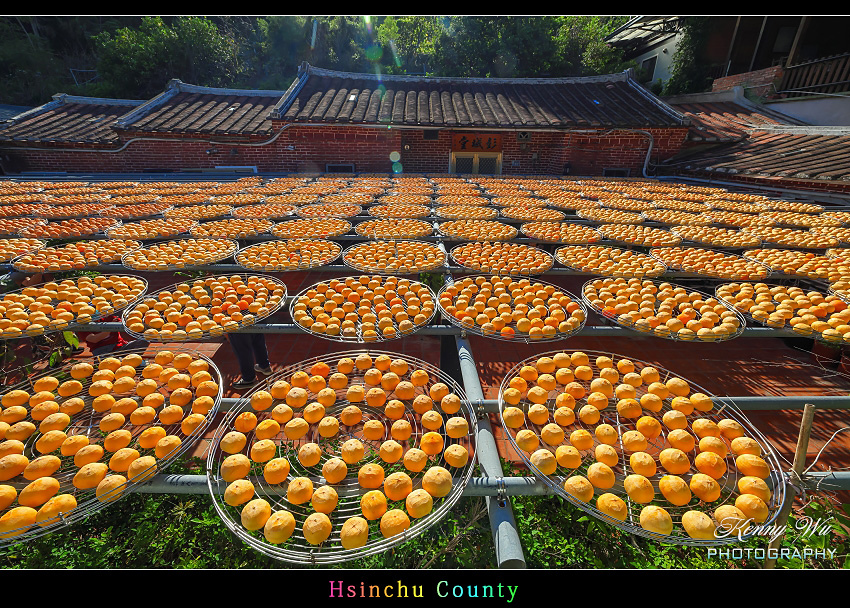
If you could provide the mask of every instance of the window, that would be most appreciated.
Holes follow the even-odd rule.
[[[523,132],[517,132],[517,141],[523,142],[527,142],[530,141],[531,137],[531,133],[526,131],[521,131]]]
[[[439,139],[439,131],[435,130],[424,130],[423,133],[423,140],[430,141],[435,141]]]
[[[355,166],[352,162],[352,164],[326,164],[326,173],[355,173]]]
[[[604,168],[602,173],[603,177],[630,177],[630,168]]]
[[[478,159],[478,173],[483,174],[492,175],[497,173],[498,160],[496,156],[483,156]]]
[[[657,55],[641,62],[641,72],[639,80],[641,84],[652,82],[654,78],[655,69],[657,60]]]
[[[477,174],[496,175],[501,174],[501,153],[474,153],[458,152],[451,154],[450,165],[450,172],[461,174]]]
[[[456,157],[455,162],[455,166],[454,173],[469,174],[474,173],[474,156],[460,156]]]

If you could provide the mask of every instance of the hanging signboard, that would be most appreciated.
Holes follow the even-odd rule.
[[[496,134],[460,133],[455,133],[452,139],[452,151],[455,152],[469,151],[474,152],[502,152],[502,134]]]

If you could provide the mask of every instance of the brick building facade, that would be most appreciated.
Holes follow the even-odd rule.
[[[737,86],[743,87],[756,97],[769,95],[775,91],[774,83],[778,83],[782,79],[783,71],[782,66],[772,66],[764,69],[740,73],[715,79],[712,84],[712,92],[730,90]]]
[[[555,79],[449,79],[340,73],[303,66],[289,90],[284,92],[213,89],[172,81],[162,94],[145,102],[129,102],[122,117],[113,107],[100,123],[96,139],[88,131],[98,100],[64,97],[31,112],[27,117],[0,125],[0,153],[5,171],[148,172],[212,169],[219,167],[256,167],[260,173],[326,172],[329,165],[354,165],[354,172],[452,172],[454,159],[453,135],[499,135],[498,172],[505,174],[601,175],[609,169],[640,177],[651,145],[651,162],[668,159],[680,150],[687,134],[687,120],[637,84],[629,72],[607,76]],[[61,137],[55,137],[57,121],[65,125]]]
[[[89,144],[45,145],[36,150],[32,147],[6,148],[2,153],[11,157],[8,167],[14,171],[120,172],[155,172],[185,169],[211,169],[222,166],[255,166],[259,172],[325,172],[328,164],[354,164],[356,172],[374,172],[389,173],[393,171],[392,152],[401,154],[399,162],[404,172],[449,172],[452,135],[463,131],[440,130],[438,140],[424,140],[422,130],[378,129],[333,126],[318,128],[294,125],[268,144],[269,139],[222,142],[216,140],[194,141],[190,138],[160,135],[156,141],[122,136],[122,147],[116,151]],[[630,176],[641,176],[650,141],[645,134],[626,132],[615,132],[603,135],[532,132],[527,141],[518,142],[516,134],[503,138],[502,175],[550,174],[601,175],[605,169],[628,169]],[[653,138],[652,163],[670,158],[682,148],[686,134],[684,129],[647,129]]]

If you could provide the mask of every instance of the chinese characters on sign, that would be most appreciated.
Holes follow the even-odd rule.
[[[453,134],[452,145],[452,151],[455,152],[465,151],[470,152],[501,152],[502,146],[502,134],[479,134],[461,133],[459,134]]]

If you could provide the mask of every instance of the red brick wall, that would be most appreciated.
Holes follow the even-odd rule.
[[[718,91],[730,90],[736,86],[741,86],[746,88],[759,97],[773,92],[772,84],[782,78],[783,71],[781,66],[773,66],[759,70],[732,75],[713,80],[712,89],[713,92]]]
[[[449,163],[452,141],[452,134],[448,131],[438,131],[438,140],[423,140],[423,131],[399,130],[400,140],[401,165],[404,172],[417,173],[444,173],[449,171]],[[409,149],[404,148],[409,145]]]
[[[282,131],[277,139],[267,145],[253,146],[195,141],[196,137],[168,134],[155,136],[169,141],[135,141],[118,153],[75,151],[93,146],[54,146],[39,150],[0,148],[0,154],[13,156],[14,171],[123,172],[139,172],[154,169],[212,168],[225,165],[256,166],[260,172],[325,172],[325,164],[354,163],[356,172],[392,172],[391,152],[399,152],[403,172],[448,172],[452,131],[440,131],[438,141],[425,141],[421,130],[370,128],[334,125],[318,127],[297,125]],[[565,162],[571,164],[570,174],[601,175],[603,168],[629,168],[633,176],[640,175],[648,145],[648,139],[640,134],[616,131],[603,135],[532,132],[530,142],[519,142],[515,132],[503,132],[503,174],[563,174]],[[649,129],[654,139],[652,161],[667,159],[680,150],[688,129],[683,128]],[[151,136],[143,133],[121,132],[122,145],[134,137]],[[262,143],[267,138],[241,138],[242,142]]]
[[[189,141],[199,138],[167,134],[122,133],[122,144],[136,137],[154,137],[173,141],[135,141],[119,152],[76,152],[81,146],[55,145],[51,146],[42,144],[43,150],[20,149],[28,146],[0,148],[0,154],[12,156],[15,170],[50,171],[140,172],[150,169],[162,169],[213,168],[217,166],[257,166],[260,171],[275,172],[324,172],[326,163],[355,162],[358,172],[389,172],[391,168],[390,152],[400,150],[399,132],[390,130],[332,126],[320,128],[302,126],[284,130],[275,141],[266,145],[255,146],[205,141]],[[272,138],[241,138],[242,142],[260,143]]]
[[[566,159],[572,164],[571,173],[581,175],[600,175],[603,168],[631,168],[631,176],[640,176],[649,145],[649,139],[644,134],[625,132],[615,132],[601,137],[589,135],[565,135],[565,147]],[[680,150],[684,142],[687,132],[686,128],[648,129],[653,138],[653,147],[650,158],[650,162],[658,162],[670,158]]]
[[[562,174],[565,155],[563,134],[557,133],[532,132],[530,141],[520,143],[515,132],[502,132],[502,173],[515,175],[542,174]],[[401,137],[403,170],[409,172],[449,172],[453,133],[466,132],[461,129],[454,131],[439,131],[438,140],[424,140],[422,130],[403,130]],[[410,146],[409,151],[403,146]]]

